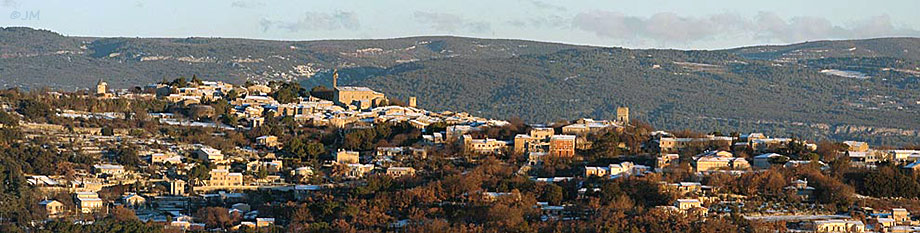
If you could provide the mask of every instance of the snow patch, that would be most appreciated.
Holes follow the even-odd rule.
[[[857,71],[844,70],[830,69],[825,69],[820,71],[822,73],[829,75],[837,76],[841,77],[850,78],[860,79],[862,80],[872,78],[864,73]]]

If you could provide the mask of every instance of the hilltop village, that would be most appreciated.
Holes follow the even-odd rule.
[[[56,232],[88,231],[116,226],[139,232],[231,231],[260,232],[542,232],[565,231],[592,232],[774,232],[797,231],[834,232],[910,232],[919,230],[920,197],[920,151],[915,148],[891,148],[854,141],[834,142],[770,136],[754,132],[703,133],[686,130],[660,131],[645,123],[631,120],[628,106],[617,107],[614,119],[581,119],[529,125],[517,119],[488,119],[461,112],[423,110],[417,97],[399,100],[365,87],[339,86],[335,77],[331,87],[304,88],[290,82],[232,84],[194,79],[182,78],[130,89],[113,90],[101,79],[93,91],[66,92],[5,90],[0,93],[0,153],[3,157],[3,232],[41,230]]]

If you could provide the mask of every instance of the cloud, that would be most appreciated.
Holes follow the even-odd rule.
[[[521,0],[528,3],[539,9],[544,10],[565,11],[567,11],[567,8],[563,6],[556,5],[544,2],[540,0]]]
[[[910,28],[896,27],[889,15],[880,15],[872,17],[851,24],[851,30],[858,32],[867,37],[905,36],[920,36],[920,30]]]
[[[7,8],[18,8],[20,5],[20,3],[14,0],[2,0],[2,2],[0,2],[0,6]]]
[[[662,42],[678,42],[685,43],[712,38],[725,33],[733,33],[745,27],[744,19],[736,14],[717,14],[705,17],[685,17],[669,12],[658,13],[646,18],[626,15],[620,12],[600,11],[592,11],[578,14],[572,19],[572,27],[592,32],[602,37],[629,39],[650,39]]]
[[[754,18],[753,25],[757,31],[755,34],[759,39],[777,39],[783,42],[793,42],[818,39],[847,37],[847,34],[859,32],[853,31],[851,32],[844,28],[832,24],[829,20],[818,17],[794,17],[787,21],[783,19],[774,13],[766,12],[761,12]]]
[[[688,43],[704,42],[719,39],[746,39],[767,42],[797,42],[809,40],[859,38],[889,36],[919,36],[920,31],[908,28],[899,28],[892,24],[890,17],[883,15],[853,22],[847,25],[836,25],[824,18],[804,16],[785,19],[772,12],[761,12],[753,17],[746,17],[732,13],[724,13],[705,16],[682,16],[668,12],[658,13],[648,17],[642,17],[626,15],[620,12],[595,10],[579,13],[572,18],[571,27],[593,33],[600,37],[627,40],[650,40],[660,44]]]
[[[261,1],[250,1],[238,0],[240,1],[235,1],[231,3],[232,8],[233,7],[240,8],[249,8],[249,9],[253,8],[257,8],[264,7],[265,3]]]
[[[568,18],[556,15],[547,15],[549,16],[535,17],[524,19],[520,19],[510,20],[506,22],[508,24],[514,27],[523,28],[539,28],[562,29],[567,29],[571,28],[571,18]]]
[[[428,25],[430,27],[438,31],[451,33],[456,32],[464,32],[483,33],[491,31],[491,26],[488,22],[482,21],[470,21],[458,15],[446,13],[437,13],[416,11],[413,16],[417,22]]]
[[[259,21],[264,31],[275,28],[286,30],[292,32],[323,30],[336,30],[343,29],[356,30],[360,28],[360,21],[354,12],[349,12],[342,11],[333,13],[317,12],[307,12],[301,19],[294,21],[271,20],[263,18]]]

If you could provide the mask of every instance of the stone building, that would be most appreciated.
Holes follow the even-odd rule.
[[[38,205],[42,206],[45,211],[46,216],[49,218],[54,218],[58,217],[62,214],[64,213],[64,207],[63,203],[60,202],[55,200],[45,200],[38,203],[40,204]]]
[[[360,157],[360,153],[356,151],[352,151],[340,150],[336,153],[336,162],[344,164],[355,164],[359,163]]]
[[[513,152],[518,154],[528,152],[544,152],[547,150],[543,147],[548,147],[548,139],[554,136],[554,130],[551,128],[534,128],[527,134],[519,134],[515,136],[513,143],[514,148]]]
[[[267,147],[275,147],[279,145],[278,138],[277,136],[273,136],[270,135],[266,136],[261,136],[256,138],[256,141],[257,145],[261,145]]]
[[[386,174],[389,176],[393,177],[410,176],[414,176],[414,175],[416,171],[414,168],[410,167],[391,167],[386,169]]]
[[[242,173],[232,173],[225,169],[214,169],[210,171],[210,178],[207,184],[212,187],[238,187],[243,185],[243,177]]]
[[[865,225],[863,222],[854,220],[833,219],[829,220],[818,220],[813,222],[813,230],[816,232],[822,232],[820,233],[829,232],[865,232]]]
[[[347,107],[348,106],[353,106],[359,110],[368,109],[378,106],[385,102],[386,98],[384,94],[365,87],[337,86],[338,73],[336,71],[333,75],[333,85],[334,95],[333,99],[336,104]]]
[[[96,95],[100,96],[104,96],[107,92],[107,83],[101,79],[97,82],[96,89]]]
[[[186,182],[182,180],[171,180],[173,181],[169,181],[169,194],[175,196],[184,196],[185,192]]]
[[[103,201],[99,197],[97,193],[93,192],[76,192],[75,196],[77,208],[79,208],[80,212],[85,213],[90,213],[98,211],[103,208]]]
[[[616,111],[616,121],[621,124],[625,124],[624,125],[629,123],[629,108],[624,106],[620,107],[618,107]]]
[[[471,152],[483,154],[500,154],[507,147],[509,142],[505,141],[487,138],[483,139],[474,139],[469,135],[462,135],[464,148]]]
[[[699,172],[721,170],[745,170],[751,168],[750,164],[743,158],[733,157],[732,152],[722,151],[709,151],[702,154],[695,156],[691,164],[695,170]]]
[[[575,155],[576,136],[572,135],[555,135],[550,138],[549,145],[549,156],[566,157],[571,157]]]

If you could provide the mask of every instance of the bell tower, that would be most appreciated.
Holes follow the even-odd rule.
[[[624,106],[620,106],[622,107],[617,107],[616,112],[616,121],[619,123],[624,124],[628,124],[629,122],[629,108]]]
[[[333,71],[333,77],[332,88],[333,90],[337,88],[337,84],[338,74],[337,69]]]
[[[408,106],[414,108],[418,107],[417,106],[417,97],[413,96],[410,96],[408,100],[409,100]]]

